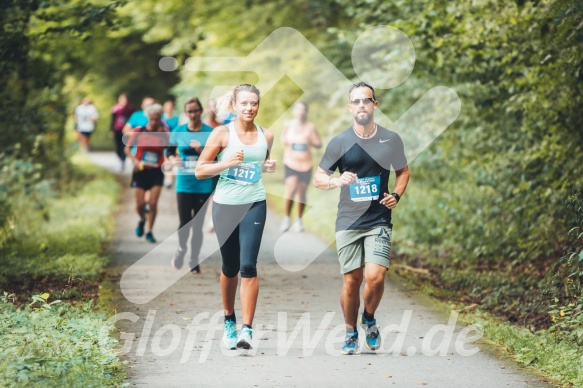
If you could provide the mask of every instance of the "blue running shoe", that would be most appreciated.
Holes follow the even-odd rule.
[[[365,340],[365,344],[368,349],[372,351],[376,351],[381,347],[382,341],[378,328],[376,324],[376,318],[371,321],[365,321],[363,313],[360,318],[361,327],[365,330],[366,335]]]
[[[252,349],[251,343],[252,337],[252,329],[247,327],[243,327],[238,337],[236,347],[239,349]]]
[[[225,324],[223,338],[223,343],[227,349],[235,349],[237,346],[237,336],[236,323],[231,320],[225,320]]]
[[[348,332],[346,333],[345,342],[341,350],[341,351],[343,355],[355,355],[360,354],[358,335],[359,334],[355,331],[356,332]]]
[[[141,237],[145,234],[144,233],[145,220],[140,220],[138,223],[138,225],[135,230],[136,235],[137,237]]]
[[[146,233],[146,237],[145,237],[148,242],[152,243],[156,243],[157,241],[154,237],[151,231],[150,231]]]

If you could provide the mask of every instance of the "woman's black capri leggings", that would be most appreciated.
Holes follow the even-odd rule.
[[[240,271],[242,278],[252,278],[257,276],[257,259],[266,218],[266,200],[249,204],[239,205],[229,205],[213,203],[212,213],[213,221],[222,256],[222,273],[229,278],[236,277]]]

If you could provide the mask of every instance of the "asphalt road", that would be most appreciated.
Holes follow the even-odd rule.
[[[384,297],[376,315],[384,341],[382,348],[374,354],[361,346],[362,354],[357,356],[341,356],[340,350],[344,329],[339,297],[342,281],[335,253],[310,233],[288,233],[283,240],[279,231],[280,218],[269,212],[258,262],[260,292],[254,326],[254,349],[250,351],[228,350],[222,346],[222,308],[219,284],[220,258],[216,236],[205,230],[201,256],[201,275],[175,270],[169,264],[176,247],[178,220],[174,190],[164,188],[154,231],[158,244],[151,244],[135,236],[134,231],[138,218],[134,210],[128,167],[120,177],[125,186],[110,252],[116,258],[120,292],[117,327],[121,330],[122,353],[129,362],[128,375],[131,386],[171,387],[210,386],[248,387],[263,386],[307,387],[316,386],[372,386],[495,387],[548,386],[509,360],[502,360],[482,342],[475,340],[480,333],[470,327],[455,324],[455,315],[436,311],[425,298],[395,279],[388,277]],[[115,172],[118,163],[113,153],[93,153],[89,156],[96,163]],[[315,261],[303,269],[308,251],[322,252]],[[284,252],[280,260],[274,260],[276,243],[279,252]],[[237,318],[241,321],[240,303],[237,299]]]

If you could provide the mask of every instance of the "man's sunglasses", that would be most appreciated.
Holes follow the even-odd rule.
[[[351,105],[356,106],[360,105],[362,102],[364,105],[368,105],[373,103],[376,102],[373,98],[364,98],[362,99],[355,99],[351,101],[350,102]]]

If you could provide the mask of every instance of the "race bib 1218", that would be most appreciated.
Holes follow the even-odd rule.
[[[376,200],[379,198],[380,188],[380,176],[373,176],[371,177],[360,178],[354,183],[349,186],[351,200],[355,202],[359,202]]]

